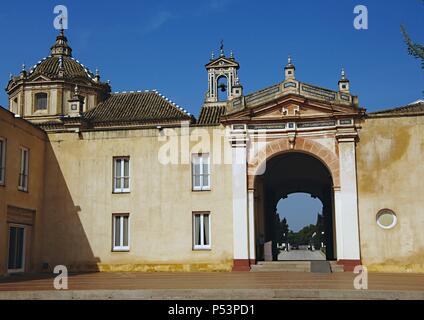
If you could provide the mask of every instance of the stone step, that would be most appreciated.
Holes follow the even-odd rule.
[[[258,262],[258,265],[269,266],[308,266],[310,265],[310,261],[282,261],[270,262],[266,262],[260,261],[262,262]]]
[[[251,271],[256,272],[310,272],[310,262],[305,261],[299,262],[292,262],[277,261],[273,262],[260,262],[256,265],[252,265],[251,267]]]
[[[311,261],[260,261],[255,265],[251,265],[251,271],[254,272],[311,272]],[[334,273],[339,272],[344,272],[343,266],[337,265],[337,261],[329,261],[329,270]]]
[[[275,269],[284,268],[309,268],[311,265],[310,261],[306,263],[273,263],[265,264],[261,263],[257,264],[259,266],[265,268],[277,268]]]
[[[290,272],[305,273],[309,273],[310,271],[310,269],[301,269],[293,268],[275,269],[257,268],[251,268],[251,272]]]
[[[260,261],[256,264],[261,265],[288,265],[292,264],[301,265],[309,265],[310,263],[310,261]]]
[[[333,261],[331,261],[330,264],[332,272],[335,273],[344,272],[344,267],[342,265],[338,265],[337,262]]]

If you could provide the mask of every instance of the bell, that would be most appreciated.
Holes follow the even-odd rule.
[[[226,86],[227,88],[226,84],[223,83],[219,85],[219,87],[221,90],[221,92],[225,92],[226,90]]]

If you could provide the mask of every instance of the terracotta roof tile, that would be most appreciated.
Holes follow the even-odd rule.
[[[203,106],[199,117],[198,124],[209,125],[216,125],[220,123],[220,117],[226,113],[226,107],[224,106]]]
[[[371,115],[378,115],[401,114],[416,113],[420,113],[424,112],[424,100],[419,100],[415,102],[408,105],[396,108],[389,109],[368,113]]]
[[[84,66],[72,57],[64,56],[51,56],[44,59],[34,66],[30,71],[29,77],[33,77],[39,75],[44,75],[51,79],[59,78],[59,67],[61,63],[59,59],[62,59],[63,70],[65,79],[83,78],[87,78],[91,80],[94,78],[94,75]]]
[[[193,119],[191,115],[162,96],[156,91],[149,91],[145,92],[114,93],[106,100],[95,108],[85,113],[83,117],[92,123],[109,122],[129,122],[131,121],[147,123],[152,122],[176,120],[176,121],[185,120],[191,121]]]

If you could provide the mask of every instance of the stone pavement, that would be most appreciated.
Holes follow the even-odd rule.
[[[69,291],[56,291],[53,287],[53,277],[49,275],[36,275],[12,276],[0,279],[0,299],[174,299],[204,299],[215,300],[238,299],[243,300],[256,299],[413,299],[424,300],[424,274],[385,274],[369,273],[369,290],[354,290],[353,281],[356,275],[351,273],[317,274],[308,273],[276,272],[262,273],[234,272],[232,273],[94,273],[70,275],[69,280]]]

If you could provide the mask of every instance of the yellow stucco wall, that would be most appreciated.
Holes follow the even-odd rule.
[[[424,191],[423,187],[424,171],[424,116],[369,118],[363,124],[357,149],[357,157],[359,212],[359,216],[362,258],[364,264],[368,266],[370,271],[396,272],[424,272]],[[379,210],[385,208],[391,209],[397,214],[398,222],[394,229],[387,230],[380,228],[376,222],[376,216]]]
[[[32,227],[28,226],[27,231],[25,263],[25,267],[26,271],[33,271],[38,263],[40,255],[41,234],[42,227],[41,223],[43,198],[42,190],[44,181],[44,151],[47,138],[43,132],[30,124],[26,121],[19,118],[15,118],[13,114],[5,110],[0,107],[0,137],[6,139],[6,162],[5,171],[6,177],[4,185],[0,185],[0,275],[7,274],[8,248],[8,233],[7,210],[8,206],[12,206],[35,211],[35,221]],[[18,190],[18,184],[20,164],[20,147],[24,147],[29,149],[29,177],[28,192],[23,192]]]
[[[158,140],[158,135],[166,133],[155,129],[84,132],[80,135],[76,133],[49,133],[50,144],[47,148],[44,210],[43,255],[40,262],[48,262],[51,268],[62,263],[74,270],[128,271],[180,271],[203,270],[231,270],[233,257],[231,164],[211,165],[212,191],[193,192],[191,182],[191,168],[190,164],[164,165],[158,161],[158,152],[165,142]],[[193,251],[192,246],[192,211],[211,211],[212,250],[208,251]],[[130,213],[130,252],[112,252],[112,213]],[[112,194],[112,169],[114,156],[130,156],[131,190],[130,194]],[[199,139],[204,151],[212,153],[212,143]],[[213,128],[207,128],[198,134],[205,137],[212,133]],[[190,141],[190,147],[200,144],[196,141]],[[225,144],[225,149],[231,153],[229,142]]]

